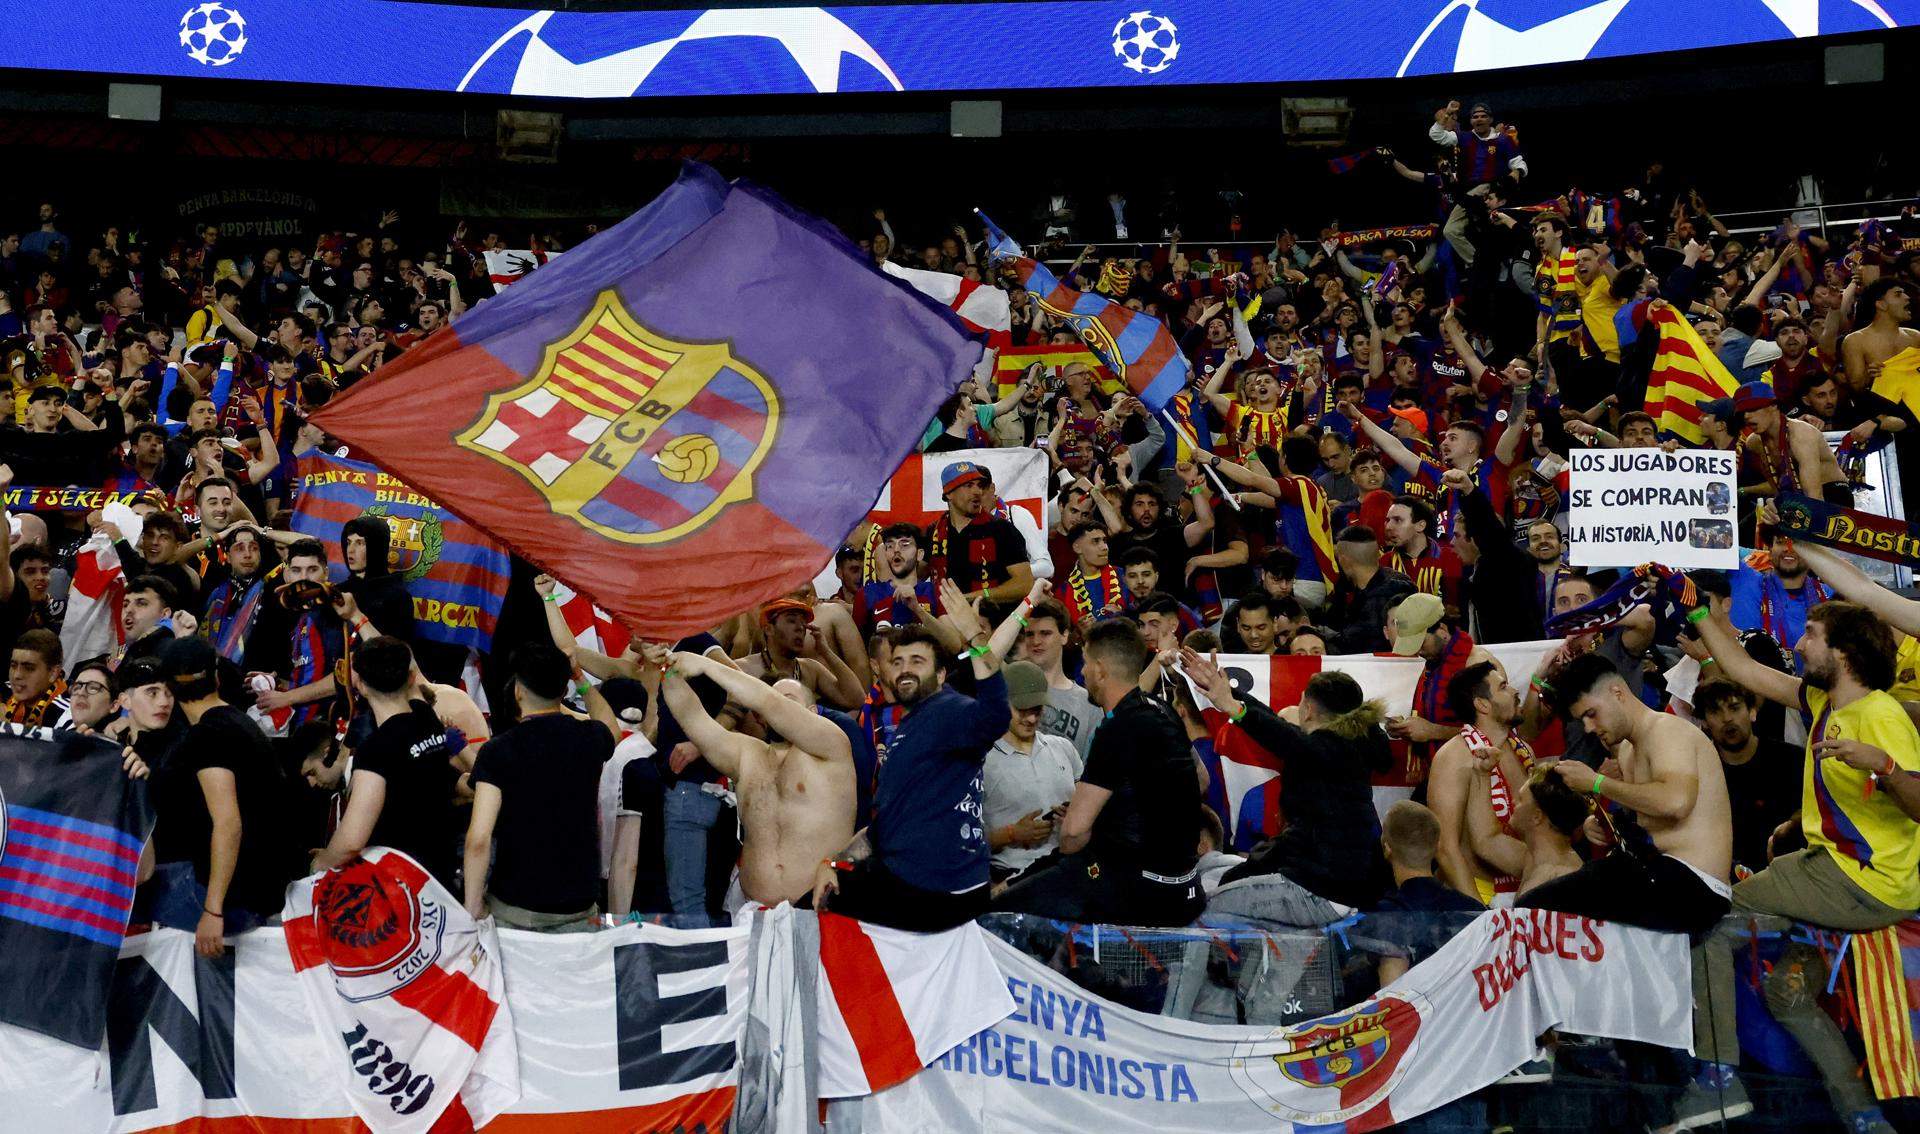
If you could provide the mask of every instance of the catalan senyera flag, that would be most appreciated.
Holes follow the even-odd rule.
[[[949,308],[880,274],[838,231],[765,191],[689,162],[676,183],[647,207],[468,313],[314,415],[313,422],[650,638],[674,638],[711,627],[744,608],[804,585],[862,517],[880,485],[910,451],[941,401],[970,375],[983,350]]]
[[[1655,420],[1658,431],[1696,445],[1705,443],[1700,403],[1734,396],[1738,383],[1680,313],[1670,305],[1641,305],[1642,319],[1660,336],[1648,381],[1644,409]]]
[[[979,214],[993,242],[989,253],[995,261],[1010,264],[1017,278],[1044,310],[1065,322],[1102,361],[1125,388],[1156,413],[1188,383],[1189,364],[1167,326],[1155,316],[1120,305],[1096,293],[1081,292],[1060,282],[1050,269],[1023,254],[1019,246],[983,214]]]
[[[1852,956],[1856,1011],[1870,1076],[1876,1096],[1882,1099],[1920,1096],[1920,1055],[1916,1055],[1916,1035],[1920,1033],[1920,919],[1909,920],[1853,938]]]
[[[1015,388],[1027,367],[1037,362],[1043,364],[1050,373],[1056,373],[1071,363],[1083,363],[1093,368],[1095,385],[1105,393],[1111,394],[1122,388],[1120,382],[1092,350],[1083,346],[1068,347],[1044,345],[1003,348],[995,356],[995,382],[997,395],[1004,396]]]
[[[1920,348],[1908,347],[1895,354],[1884,362],[1872,386],[1872,392],[1893,401],[1905,404],[1920,413]]]

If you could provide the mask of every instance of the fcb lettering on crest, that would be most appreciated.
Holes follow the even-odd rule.
[[[1309,1125],[1329,1125],[1357,1119],[1385,1104],[1401,1081],[1429,1005],[1419,993],[1386,993],[1347,1011],[1277,1029],[1268,1036],[1236,1046],[1231,1075],[1250,1100],[1271,1114]]]
[[[606,290],[572,333],[547,347],[534,376],[525,384],[491,396],[478,419],[455,437],[456,444],[509,466],[545,496],[553,512],[611,539],[637,545],[665,543],[698,531],[728,506],[752,499],[754,472],[773,446],[779,423],[779,401],[771,384],[724,343],[690,343],[671,340],[636,322],[613,290]]]

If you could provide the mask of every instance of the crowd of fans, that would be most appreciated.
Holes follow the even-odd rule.
[[[379,516],[345,525],[340,556],[288,529],[296,454],[333,446],[304,416],[413,348],[494,289],[482,257],[500,235],[403,242],[397,217],[302,248],[232,248],[213,227],[169,246],[68,236],[54,205],[0,243],[0,339],[14,395],[0,400],[0,477],[15,486],[106,486],[131,493],[141,532],[116,544],[126,572],[122,648],[105,658],[63,658],[59,633],[80,543],[112,525],[101,513],[20,510],[0,533],[0,634],[12,643],[7,719],[117,737],[160,814],[138,918],[195,932],[202,953],[278,912],[287,880],[379,845],[409,852],[481,917],[561,933],[657,910],[702,925],[751,902],[796,901],[910,929],[945,929],[992,910],[1173,927],[1202,916],[1311,928],[1366,910],[1388,982],[1445,938],[1396,928],[1392,915],[1531,905],[1693,935],[1702,1069],[1678,1105],[1675,1130],[1743,1113],[1729,940],[1714,928],[1729,910],[1854,931],[1893,924],[1920,909],[1919,605],[1879,587],[1836,554],[1773,536],[1769,499],[1784,490],[1887,511],[1863,492],[1861,456],[1888,441],[1904,465],[1915,419],[1872,389],[1883,363],[1920,339],[1907,325],[1920,268],[1893,224],[1824,239],[1785,222],[1770,238],[1741,241],[1659,167],[1607,198],[1553,187],[1486,106],[1438,109],[1421,159],[1377,149],[1346,176],[1406,179],[1408,233],[1368,240],[1333,231],[1200,251],[1168,240],[1074,259],[1063,278],[1167,322],[1191,365],[1191,384],[1160,414],[1118,389],[1093,362],[1032,366],[1004,390],[983,375],[953,392],[920,442],[948,507],[931,525],[863,526],[835,559],[835,588],[777,599],[696,637],[604,655],[575,642],[552,579],[518,569],[477,701],[459,652],[419,639]],[[1754,552],[1735,573],[1695,572],[1682,607],[1565,563],[1566,455],[1581,446],[1674,447],[1640,406],[1657,335],[1622,335],[1660,306],[1682,313],[1740,383],[1737,396],[1705,406],[1707,444],[1740,452],[1741,539]],[[1265,706],[1238,687],[1217,656],[1374,654],[1423,660],[1411,713],[1390,717],[1350,675],[1318,672],[1295,705]],[[1885,1130],[1842,1036],[1813,1003],[1826,960],[1801,945],[1767,980],[1767,1005],[1808,1051],[1853,1129]],[[865,253],[1009,288],[1014,346],[1079,342],[961,230],[913,250],[880,212]],[[987,467],[958,450],[1043,449],[1052,475],[1045,525],[1006,505]],[[1537,675],[1507,673],[1484,646],[1550,638],[1555,614],[1584,615]],[[1280,776],[1243,799],[1228,799],[1220,751],[1238,744],[1269,753]],[[1095,233],[1058,197],[1041,210],[1051,242]]]

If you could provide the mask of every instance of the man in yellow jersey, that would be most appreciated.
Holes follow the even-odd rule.
[[[1748,658],[1725,619],[1724,600],[1714,599],[1712,616],[1696,611],[1690,616],[1725,677],[1764,697],[1811,714],[1801,807],[1807,849],[1781,857],[1733,889],[1734,914],[1774,914],[1833,930],[1865,933],[1911,918],[1920,906],[1920,829],[1881,784],[1920,770],[1920,735],[1902,705],[1885,691],[1896,681],[1894,634],[1879,611],[1857,603],[1833,600],[1813,607],[1797,647],[1805,679],[1770,669]],[[1848,1130],[1893,1134],[1876,1106],[1839,1031],[1815,1001],[1828,976],[1825,958],[1816,948],[1794,943],[1766,977],[1765,1002],[1820,1070],[1836,1113]],[[1734,1026],[1732,956],[1723,938],[1696,957],[1696,997],[1704,982],[1711,1025],[1702,1036],[1696,1011],[1696,1051],[1709,1061],[1683,1098],[1675,1131],[1705,1125],[1752,1109],[1732,1071],[1739,1055]],[[1812,567],[1831,568],[1825,549],[1801,546]],[[1712,970],[1701,980],[1702,961]]]

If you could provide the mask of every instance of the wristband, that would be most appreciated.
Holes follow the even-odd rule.
[[[1597,796],[1601,796],[1601,787],[1606,777],[1602,774],[1596,772],[1596,777],[1589,790],[1592,795]]]
[[[1031,625],[1029,619],[1023,615],[1016,615],[1016,620],[1022,629],[1028,628]]]
[[[224,913],[212,910],[203,903],[203,912],[208,915],[218,918],[224,919]]]
[[[574,688],[579,695],[584,698],[590,693],[592,686],[590,682],[583,680],[576,683]]]
[[[369,618],[364,615],[358,615],[353,619],[351,624],[356,632],[362,628],[370,624]]]
[[[1707,618],[1710,614],[1710,607],[1703,605],[1688,612],[1686,616],[1686,621],[1690,624],[1697,624]]]
[[[984,645],[974,646],[969,648],[964,652],[963,656],[969,659],[987,656],[991,651],[989,647]]]
[[[1202,495],[1207,493],[1207,488],[1203,483],[1189,486],[1188,492],[1197,496]]]
[[[1894,757],[1888,753],[1886,766],[1883,771],[1877,774],[1882,778],[1892,778],[1898,770],[1898,766]]]
[[[1229,716],[1229,722],[1237,724],[1247,715],[1248,707],[1245,703],[1242,703],[1237,712]]]
[[[556,591],[542,596],[543,601],[549,603],[559,603],[560,599]]]

